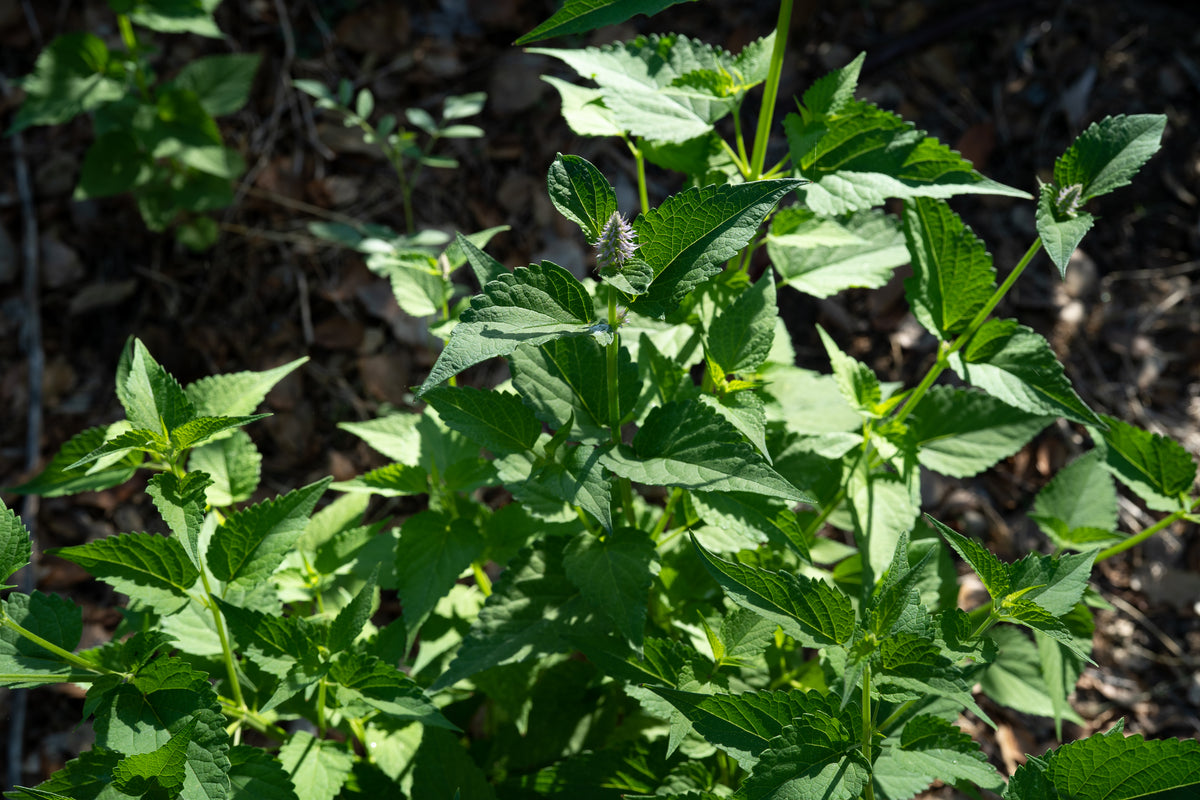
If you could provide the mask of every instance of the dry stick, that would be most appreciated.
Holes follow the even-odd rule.
[[[42,385],[44,366],[38,284],[39,267],[38,256],[38,228],[23,138],[19,131],[12,134],[15,178],[22,211],[23,227],[23,298],[25,313],[22,329],[22,344],[28,359],[29,398],[27,412],[26,455],[25,469],[28,474],[37,468],[40,458],[40,443],[42,424]],[[10,694],[10,722],[8,738],[6,786],[11,787],[21,782],[22,753],[27,702],[27,690],[17,689]],[[32,553],[37,553],[36,526],[39,498],[33,494],[24,496],[21,507],[22,521],[30,532]],[[27,594],[32,592],[35,582],[32,566],[26,566],[17,575],[17,590]],[[5,98],[10,94],[7,81],[0,81],[0,87]]]

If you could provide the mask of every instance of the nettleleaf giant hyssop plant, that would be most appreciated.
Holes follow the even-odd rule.
[[[640,209],[619,208],[612,184],[587,160],[563,154],[548,168],[549,197],[597,252],[594,279],[547,261],[509,271],[462,235],[456,245],[481,288],[464,309],[419,394],[423,408],[343,425],[392,462],[347,482],[321,482],[246,507],[259,482],[259,457],[244,427],[269,387],[296,366],[209,378],[182,389],[136,340],[126,347],[116,379],[128,420],[80,434],[23,491],[54,495],[119,485],[141,467],[156,471],[147,488],[171,535],[128,533],[57,551],[131,597],[120,641],[78,653],[79,610],[55,596],[10,594],[0,613],[0,671],[9,685],[84,682],[97,745],[23,797],[331,800],[369,794],[413,798],[661,797],[674,798],[910,798],[937,781],[1014,800],[1145,796],[1200,786],[1200,744],[1123,735],[1122,726],[1030,759],[1007,781],[954,721],[964,712],[992,722],[974,694],[1029,713],[1079,720],[1067,699],[1091,652],[1092,567],[1195,511],[1195,464],[1179,445],[1093,411],[1079,397],[1044,337],[993,312],[1043,246],[1060,269],[1092,221],[1083,204],[1126,183],[1159,146],[1163,117],[1113,117],[1090,127],[1060,159],[1038,198],[1038,238],[999,286],[989,253],[945,201],[959,192],[1023,193],[984,179],[955,153],[888,112],[853,98],[861,59],[815,83],[784,122],[789,153],[764,169],[791,2],[784,0],[777,33],[735,55],[675,36],[555,55],[595,80],[598,89],[558,82],[569,123],[625,139],[642,177],[646,159],[682,169],[689,185],[652,208],[643,176]],[[902,262],[914,267],[905,291],[916,318],[940,342],[934,362],[914,388],[885,383],[820,329],[832,374],[799,369],[776,309],[777,280],[815,294],[880,283]],[[922,471],[969,478],[1014,453],[1057,417],[1081,427],[1095,444],[1044,487],[1030,513],[1055,550],[1005,563],[976,541],[920,513]],[[671,3],[569,0],[541,31],[655,11]],[[1116,530],[1116,478],[1163,519],[1133,536]],[[29,561],[27,534],[10,511],[0,517],[0,574]],[[452,384],[450,378],[494,357],[507,359],[512,381],[494,389]],[[396,525],[367,512],[369,497],[427,496],[427,507]],[[957,608],[956,556],[980,577],[991,601],[970,611]],[[766,86],[750,147],[739,120],[750,86]],[[396,592],[403,616],[375,614],[380,591]],[[899,220],[876,208],[888,196],[905,200]],[[758,276],[753,256],[764,243],[772,265]],[[732,145],[712,127],[732,114]],[[313,515],[325,491],[343,494]]]

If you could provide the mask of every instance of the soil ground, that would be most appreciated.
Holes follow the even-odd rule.
[[[28,478],[30,408],[42,415],[34,458],[40,466],[76,431],[120,418],[112,377],[123,341],[136,334],[181,382],[216,372],[267,368],[306,354],[312,361],[268,397],[269,418],[251,429],[265,455],[263,493],[273,495],[330,473],[342,480],[378,464],[377,457],[335,423],[373,417],[384,404],[403,405],[436,356],[421,326],[398,309],[385,282],[367,271],[360,257],[311,237],[307,222],[344,216],[403,227],[397,183],[380,158],[286,83],[290,77],[370,86],[380,109],[438,108],[445,96],[487,90],[483,139],[453,143],[461,170],[425,172],[417,189],[417,226],[453,232],[509,225],[488,249],[511,268],[545,257],[562,264],[585,261],[581,238],[553,211],[545,194],[544,173],[556,152],[583,154],[632,195],[632,163],[619,142],[576,138],[560,120],[556,95],[538,74],[568,75],[555,63],[510,44],[554,10],[552,0],[338,0],[225,0],[216,16],[229,41],[161,35],[157,68],[164,75],[208,52],[258,52],[264,56],[249,107],[221,123],[250,166],[236,205],[219,217],[224,233],[216,247],[199,256],[144,228],[129,197],[74,203],[71,193],[92,131],[88,120],[25,131],[23,160],[8,137],[0,145],[0,486]],[[1065,282],[1041,256],[1002,308],[1049,336],[1083,398],[1096,409],[1173,437],[1200,454],[1200,308],[1195,301],[1200,252],[1200,9],[1190,2],[1018,0],[984,2],[797,0],[783,93],[796,96],[816,78],[867,50],[860,95],[888,107],[961,151],[991,178],[1033,191],[1071,139],[1091,122],[1118,113],[1166,113],[1169,119],[1163,149],[1132,184],[1095,205],[1101,222],[1085,241]],[[1158,736],[1200,736],[1200,544],[1194,526],[1180,526],[1096,570],[1095,584],[1116,609],[1098,613],[1094,659],[1072,701],[1088,725],[1064,731],[1071,739],[1127,718],[1127,730]],[[1087,443],[1080,430],[1063,423],[978,480],[932,485],[926,508],[943,520],[982,536],[1006,559],[1046,545],[1025,514],[1035,492]],[[932,347],[915,330],[899,280],[876,292],[851,291],[822,302],[785,290],[780,299],[802,367],[828,369],[811,322],[819,322],[887,379],[914,382],[932,357]],[[59,33],[87,29],[115,41],[115,20],[104,3],[0,1],[0,126],[7,128],[20,98],[7,81],[29,71],[42,45]],[[30,504],[39,548],[77,544],[117,531],[154,529],[156,516],[136,480],[126,488]],[[677,31],[735,50],[773,28],[773,2],[690,2],[585,39],[591,44],[640,32]],[[21,781],[36,785],[88,742],[77,689],[33,690],[23,736]],[[1014,265],[1034,235],[1031,203],[970,197],[954,205],[989,245],[1001,273]],[[119,618],[113,594],[64,561],[44,557],[35,569],[38,589],[68,593],[85,606],[85,646],[104,640]],[[1000,729],[975,731],[1004,770],[1055,743],[1050,722],[988,706]],[[24,335],[36,307],[45,375],[33,391]],[[1156,518],[1135,501],[1122,501],[1122,528],[1138,531]],[[21,273],[32,224],[41,274],[32,294]],[[22,159],[32,175],[33,216],[25,214],[14,168]],[[651,202],[677,189],[674,177],[650,171]],[[7,692],[0,690],[1,740],[9,736]]]

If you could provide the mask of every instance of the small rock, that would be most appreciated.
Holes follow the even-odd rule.
[[[41,271],[44,284],[49,288],[60,288],[79,281],[84,275],[84,267],[76,251],[52,234],[47,233],[40,238],[41,264]]]

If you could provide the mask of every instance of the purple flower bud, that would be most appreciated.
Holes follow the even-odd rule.
[[[631,226],[618,212],[614,211],[604,226],[595,244],[597,265],[600,270],[612,269],[619,270],[628,259],[632,257],[636,247],[636,235]]]

